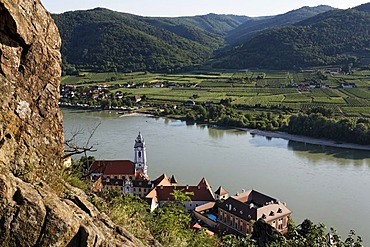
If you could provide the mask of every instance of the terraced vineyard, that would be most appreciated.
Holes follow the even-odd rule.
[[[67,76],[62,78],[62,84],[74,84],[80,87],[97,84],[108,83],[115,86],[109,89],[111,93],[120,91],[126,95],[145,95],[147,104],[171,104],[178,105],[190,100],[200,104],[207,102],[219,103],[221,99],[231,98],[233,105],[252,108],[269,108],[285,110],[304,111],[310,108],[321,106],[332,109],[335,114],[353,117],[370,117],[370,71],[356,71],[351,75],[333,75],[316,71],[299,73],[285,72],[231,72],[202,72],[183,74],[152,74],[147,72],[126,74],[108,73],[95,74],[86,72],[78,76]],[[356,88],[342,88],[343,83],[355,83]],[[144,88],[135,88],[138,84],[144,85]],[[161,83],[160,87],[153,87]],[[318,87],[313,89],[312,85]]]

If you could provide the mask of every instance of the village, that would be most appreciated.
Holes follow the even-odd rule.
[[[128,194],[134,195],[139,197],[148,203],[152,211],[168,202],[176,202],[174,196],[174,191],[179,191],[189,196],[190,201],[185,201],[184,205],[187,210],[193,213],[194,219],[192,226],[195,229],[206,228],[206,232],[210,235],[229,234],[234,234],[238,236],[246,236],[253,232],[253,223],[259,220],[262,220],[274,228],[281,234],[285,234],[288,229],[288,222],[292,213],[286,206],[286,204],[275,198],[254,190],[244,191],[231,196],[224,187],[220,186],[214,191],[205,177],[201,178],[198,184],[194,185],[179,185],[175,175],[169,176],[164,174],[153,180],[149,178],[146,151],[145,140],[140,132],[134,142],[134,161],[128,160],[95,160],[91,165],[89,169],[90,178],[93,183],[92,191],[97,192],[106,189],[121,189],[123,197]]]

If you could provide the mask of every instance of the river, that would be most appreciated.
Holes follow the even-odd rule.
[[[149,176],[154,179],[163,173],[170,175],[175,174],[180,184],[197,184],[204,175],[215,191],[220,184],[232,194],[243,190],[254,189],[280,199],[293,211],[293,219],[297,224],[307,217],[315,223],[323,222],[328,228],[334,226],[344,238],[350,229],[354,229],[358,235],[362,236],[366,244],[370,244],[370,152],[335,148],[294,142],[276,138],[268,138],[247,133],[239,130],[218,128],[201,125],[188,125],[182,121],[163,118],[156,118],[144,116],[121,116],[114,113],[102,112],[87,112],[63,110],[65,131],[66,137],[79,130],[86,134],[79,137],[81,141],[86,140],[89,132],[97,123],[101,123],[91,141],[99,151],[93,154],[98,159],[133,159],[133,150],[134,140],[140,130],[146,142]]]

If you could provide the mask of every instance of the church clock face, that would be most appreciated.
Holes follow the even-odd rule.
[[[138,147],[138,149],[140,152],[142,148],[140,147]]]

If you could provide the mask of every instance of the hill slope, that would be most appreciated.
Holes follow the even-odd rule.
[[[229,32],[226,38],[227,41],[232,44],[235,43],[239,43],[245,41],[252,36],[257,34],[261,31],[277,27],[288,26],[314,16],[334,9],[334,8],[325,5],[321,5],[316,7],[303,7],[299,9],[293,10],[286,13],[274,16],[270,16],[259,18],[252,18],[248,20],[233,30]]]
[[[69,12],[61,14],[52,15],[60,31],[62,39],[62,51],[64,63],[73,65],[80,69],[85,69],[97,71],[113,71],[117,70],[122,71],[176,71],[202,63],[206,59],[212,54],[212,48],[206,46],[206,41],[200,43],[180,36],[163,28],[157,27],[149,24],[145,18],[128,14],[111,11],[106,9],[99,8],[94,10]]]
[[[356,9],[330,11],[316,16],[301,22],[293,26],[277,29],[268,30],[254,37],[240,46],[235,46],[232,50],[217,57],[215,67],[240,68],[248,68],[252,67],[278,69],[290,69],[302,67],[355,63],[366,57],[370,56],[368,48],[370,44],[370,14],[365,11],[360,11]],[[366,9],[364,4],[360,9]]]
[[[63,42],[62,51],[64,64],[70,64],[80,69],[99,71],[162,71],[169,72],[182,70],[202,63],[211,55],[214,50],[223,46],[225,34],[250,18],[243,16],[210,14],[202,16],[170,18],[152,17],[145,17],[116,12],[101,8],[90,10],[69,12],[53,15],[55,21],[60,30]]]
[[[142,18],[142,20],[154,26],[165,29],[187,39],[197,42],[213,49],[217,49],[224,44],[224,38],[228,32],[236,28],[240,25],[246,21],[251,19],[250,17],[233,15],[225,15],[210,14],[206,15],[189,17],[180,17],[172,18],[146,17]]]

